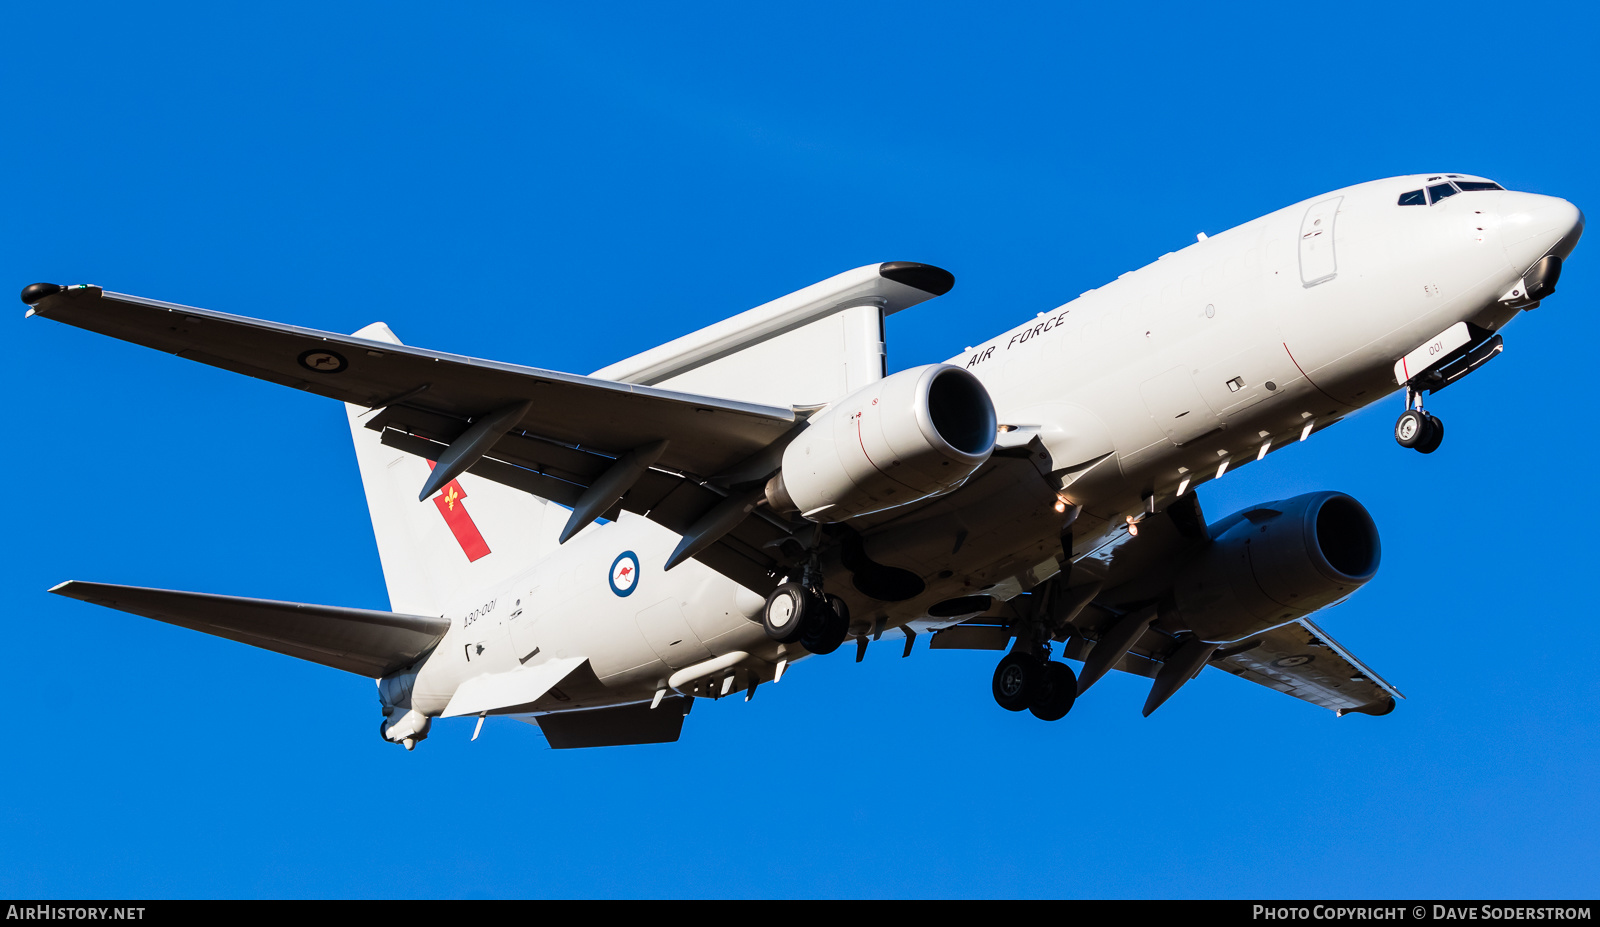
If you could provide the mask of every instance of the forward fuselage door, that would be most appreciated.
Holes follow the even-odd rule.
[[[1303,219],[1299,239],[1299,262],[1302,285],[1307,288],[1332,280],[1337,274],[1334,234],[1335,222],[1343,196],[1336,196],[1317,202],[1308,209]]]

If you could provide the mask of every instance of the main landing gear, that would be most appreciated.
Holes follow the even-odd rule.
[[[828,654],[837,649],[849,634],[849,611],[844,601],[838,597],[800,583],[787,582],[780,585],[768,596],[763,614],[763,624],[769,637],[782,643],[798,643],[813,654]]]
[[[1395,424],[1394,432],[1396,441],[1403,447],[1411,448],[1429,455],[1441,445],[1444,435],[1444,426],[1442,420],[1423,410],[1422,393],[1408,385],[1405,390],[1407,407]]]
[[[1047,652],[1042,656],[1015,650],[1002,659],[993,676],[992,690],[997,704],[1009,711],[1029,710],[1038,718],[1048,721],[1060,720],[1072,709],[1077,693],[1077,677],[1066,663],[1049,661]]]
[[[813,654],[824,655],[835,651],[849,635],[850,617],[846,603],[838,596],[824,593],[819,553],[814,547],[808,553],[799,582],[786,581],[778,586],[767,598],[763,612],[763,624],[768,637],[783,644],[797,643]]]

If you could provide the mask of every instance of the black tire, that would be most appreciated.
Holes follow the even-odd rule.
[[[817,602],[805,588],[796,583],[783,583],[768,596],[763,612],[763,626],[769,638],[782,643],[792,643],[800,640],[809,625],[813,623]]]
[[[806,625],[800,634],[800,646],[820,655],[835,652],[850,634],[850,608],[844,606],[846,601],[837,596],[810,596],[811,615],[806,618]]]
[[[1058,662],[1049,662],[1045,666],[1043,691],[1037,701],[1028,708],[1036,717],[1046,721],[1055,721],[1065,716],[1074,705],[1077,692],[1077,679],[1075,674],[1067,664]]]
[[[992,681],[992,694],[1000,707],[1013,712],[1025,710],[1033,703],[1044,680],[1044,663],[1032,655],[1016,652],[1012,652],[1002,659],[996,669]]]
[[[826,655],[837,649],[848,636],[849,626],[848,610],[841,599],[835,596],[820,598],[813,596],[810,600],[811,607],[815,609],[815,619],[809,622],[807,628],[799,639],[802,646],[813,654]]]
[[[1394,427],[1395,440],[1403,447],[1410,448],[1415,448],[1425,439],[1429,432],[1428,421],[1430,417],[1420,410],[1409,409],[1399,417]]]
[[[843,599],[838,596],[831,594],[826,594],[823,598],[830,611],[842,616],[844,622],[848,627],[850,615],[849,608]]]
[[[1426,433],[1422,440],[1418,442],[1415,449],[1424,454],[1431,454],[1440,446],[1444,437],[1444,427],[1441,419],[1431,415],[1426,415],[1427,423]]]

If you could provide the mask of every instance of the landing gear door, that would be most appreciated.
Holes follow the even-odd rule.
[[[1299,261],[1302,284],[1307,288],[1332,280],[1337,273],[1334,237],[1334,225],[1343,196],[1318,201],[1308,209],[1303,220],[1299,240]]]

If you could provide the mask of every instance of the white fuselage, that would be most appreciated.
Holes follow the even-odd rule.
[[[965,351],[949,362],[967,368],[987,386],[1003,424],[1037,436],[1049,451],[1063,500],[1083,508],[1074,529],[1075,554],[1100,546],[1152,494],[1159,507],[1192,487],[1295,441],[1396,390],[1394,362],[1458,321],[1496,331],[1519,312],[1499,300],[1531,265],[1581,229],[1582,215],[1565,200],[1508,191],[1466,192],[1430,205],[1397,206],[1399,194],[1427,184],[1427,175],[1378,180],[1318,196],[1191,245]],[[748,652],[753,682],[769,679],[780,662],[806,653],[768,640],[758,619],[763,599],[695,561],[660,570],[679,538],[641,516],[591,527],[514,580],[459,603],[448,613],[452,629],[417,673],[410,704],[422,714],[438,715],[461,683],[481,673],[515,672],[553,658],[586,657],[613,704],[650,699],[674,674],[727,653]],[[1006,512],[984,546],[916,554],[894,565],[915,570],[928,584],[922,596],[896,604],[851,600],[857,616],[869,613],[874,634],[925,618],[929,604],[982,589],[1000,595],[1023,588],[1001,581],[1024,568],[1040,580],[1055,570],[1053,556],[1040,555],[1040,530],[1018,526],[1014,541],[1007,541]],[[639,571],[620,588],[609,572],[627,550],[636,554]],[[543,701],[536,711],[586,707]]]

